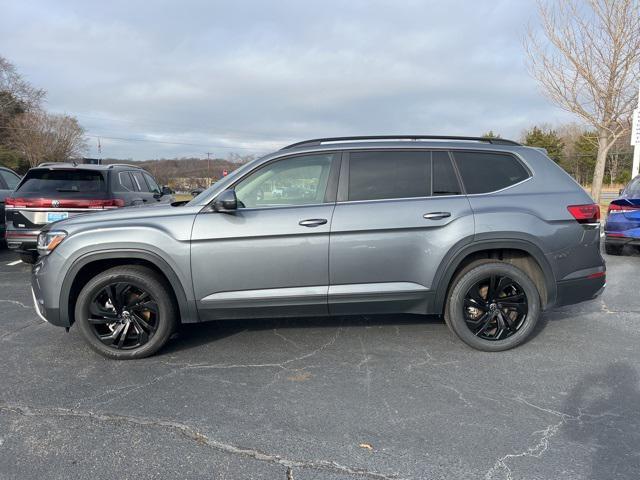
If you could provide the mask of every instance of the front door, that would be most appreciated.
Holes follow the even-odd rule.
[[[399,312],[428,313],[435,293],[434,277],[445,255],[457,244],[471,241],[474,233],[474,217],[467,197],[463,195],[454,167],[447,151],[398,150],[394,151],[368,151],[352,152],[343,160],[337,202],[331,229],[329,309],[332,314]]]
[[[329,234],[335,202],[335,185],[337,181],[338,155],[329,153],[279,158],[246,175],[233,185],[237,195],[239,208],[234,213],[219,213],[207,208],[195,218],[192,235],[191,259],[194,288],[201,319],[268,317],[274,315],[327,315]]]

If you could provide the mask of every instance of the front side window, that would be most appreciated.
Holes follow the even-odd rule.
[[[4,180],[7,185],[7,188],[11,190],[15,189],[15,188],[20,181],[20,177],[11,172],[3,170],[0,170],[0,175]]]
[[[305,205],[323,203],[328,183],[330,169],[335,154],[317,154],[289,158],[277,161],[267,165],[250,174],[239,182],[235,187],[236,194],[240,208],[252,208]]]
[[[152,193],[157,194],[161,193],[161,191],[158,185],[150,174],[145,173],[143,174],[148,183],[149,188]]]
[[[429,152],[419,151],[370,151],[366,152],[351,152],[349,158],[348,201],[420,197],[430,196],[431,178],[431,165]]]
[[[500,153],[490,152],[454,151],[454,158],[459,169],[467,194],[477,194],[497,191],[515,184],[527,179],[530,175],[524,167],[513,155]]]

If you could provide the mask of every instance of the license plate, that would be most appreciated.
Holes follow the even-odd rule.
[[[48,212],[47,215],[47,222],[49,223],[69,218],[68,217],[68,212]]]

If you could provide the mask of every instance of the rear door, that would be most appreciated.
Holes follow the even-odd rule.
[[[394,150],[380,151],[366,150],[345,154],[341,169],[338,199],[333,217],[330,239],[330,266],[329,309],[331,314],[398,312],[427,313],[435,293],[434,277],[445,255],[456,245],[471,242],[474,232],[474,218],[467,198],[463,194],[455,168],[447,151]]]
[[[219,213],[208,208],[196,216],[192,231],[191,260],[194,289],[201,319],[264,317],[279,315],[324,315],[328,314],[327,303],[329,251],[329,233],[337,183],[337,155],[332,153],[319,153],[277,159],[249,173],[234,184],[240,208],[230,213]]]

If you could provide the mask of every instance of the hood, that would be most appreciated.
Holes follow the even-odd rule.
[[[58,229],[65,230],[84,225],[107,224],[111,226],[121,222],[129,224],[138,222],[143,223],[149,220],[161,217],[175,216],[195,214],[201,210],[202,206],[195,206],[191,207],[184,205],[175,207],[168,204],[162,204],[163,205],[136,206],[107,210],[103,210],[79,215],[47,225],[47,230]]]

